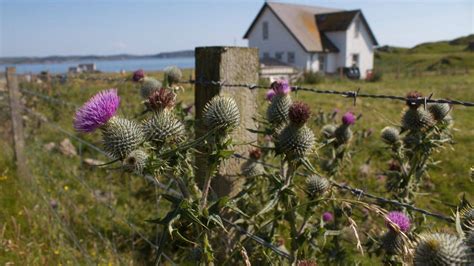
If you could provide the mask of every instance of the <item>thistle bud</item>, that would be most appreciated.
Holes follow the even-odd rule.
[[[174,66],[169,67],[165,68],[165,76],[167,80],[168,84],[170,86],[177,83],[181,80],[182,76],[182,72],[181,71],[178,67]]]
[[[400,134],[397,128],[391,127],[384,127],[386,128],[382,129],[381,136],[382,140],[388,144],[390,144],[392,145],[396,143],[400,140]]]
[[[149,99],[148,98],[152,92],[157,91],[162,87],[162,83],[159,81],[153,78],[149,77],[146,77],[142,79],[141,80],[142,83],[140,91],[142,98],[147,99]]]
[[[148,105],[152,110],[157,111],[161,111],[167,109],[171,109],[174,107],[176,99],[176,94],[170,90],[165,88],[161,88],[158,90],[152,91],[148,98]]]
[[[132,76],[132,80],[135,82],[139,82],[141,80],[145,77],[145,73],[143,69],[139,69],[134,72]]]
[[[123,166],[125,170],[133,172],[139,175],[142,174],[144,169],[145,169],[149,155],[144,151],[139,149],[133,151],[125,158],[123,162]]]
[[[426,129],[434,125],[434,120],[430,112],[427,111],[422,108],[411,108],[407,109],[402,118],[402,128],[413,131],[421,131]]]
[[[214,96],[205,106],[203,110],[203,115],[202,115],[204,123],[207,126],[211,128],[209,129],[221,128],[225,130],[230,130],[234,129],[239,125],[240,121],[240,112],[236,103],[234,99],[232,98],[220,96]]]
[[[420,236],[415,249],[414,258],[414,265],[419,266],[446,265],[468,265],[473,262],[471,257],[470,259],[470,251],[463,241],[454,235],[443,233],[434,233],[430,234],[425,234]]]
[[[324,177],[323,177],[316,175],[311,175],[313,176],[309,176],[306,180],[306,191],[309,197],[312,198],[316,198],[321,196],[329,190],[330,184],[328,180]]]
[[[182,141],[185,137],[185,128],[181,121],[176,118],[173,113],[168,111],[161,112],[155,113],[150,117],[143,121],[142,125],[145,137],[146,140],[154,143],[159,146],[165,143],[177,143]]]
[[[451,109],[449,105],[450,104],[444,103],[431,103],[433,104],[429,104],[427,108],[430,113],[432,114],[433,118],[437,121],[442,121],[449,113]]]
[[[300,126],[304,125],[307,122],[311,115],[311,113],[310,109],[308,105],[302,102],[295,102],[297,103],[292,104],[289,109],[289,121],[295,125]]]
[[[124,118],[114,117],[110,119],[104,127],[101,127],[103,139],[104,147],[105,151],[109,154],[109,156],[115,159],[124,159],[129,153],[137,148],[144,140],[144,135],[142,129],[138,124],[133,121],[128,120]]]
[[[411,91],[413,92],[409,92],[406,96],[406,103],[408,107],[416,109],[421,105],[417,100],[422,97],[422,95],[421,93],[416,91]]]
[[[336,130],[336,126],[331,124],[327,124],[326,126],[325,124],[321,130],[321,133],[324,138],[329,139],[333,138]]]

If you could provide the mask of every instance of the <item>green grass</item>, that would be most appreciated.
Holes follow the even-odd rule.
[[[20,265],[51,264],[84,264],[89,260],[96,264],[130,264],[143,259],[149,246],[127,225],[127,221],[136,224],[138,230],[151,239],[155,236],[155,227],[143,221],[161,215],[166,209],[164,205],[156,206],[156,191],[140,177],[122,173],[116,170],[90,167],[83,164],[80,157],[65,157],[58,151],[44,152],[43,145],[49,142],[59,143],[65,136],[47,125],[29,117],[25,120],[27,139],[27,155],[36,185],[28,186],[18,180],[15,174],[10,138],[6,127],[2,128],[0,167],[0,219],[4,227],[0,229],[0,263],[13,262]],[[358,98],[356,106],[352,106],[352,100],[340,96],[315,94],[307,92],[299,92],[293,97],[308,103],[315,114],[319,110],[330,113],[335,107],[343,111],[352,111],[363,116],[354,126],[355,132],[372,131],[372,135],[354,143],[356,151],[351,165],[347,165],[344,180],[355,186],[380,195],[385,195],[384,185],[376,180],[376,175],[385,169],[389,158],[379,137],[380,130],[387,125],[398,125],[405,103],[398,101]],[[453,112],[455,127],[453,149],[447,148],[434,156],[441,161],[436,168],[429,170],[431,185],[426,191],[430,194],[419,195],[417,202],[418,206],[447,214],[451,211],[446,204],[456,204],[464,191],[472,201],[474,187],[469,180],[469,168],[474,165],[474,155],[471,151],[474,144],[474,126],[472,122],[474,108],[455,106]],[[427,95],[433,93],[433,98],[447,98],[473,101],[474,74],[436,75],[428,73],[424,76],[396,78],[393,74],[385,73],[381,82],[371,82],[327,79],[317,87],[326,89],[345,90],[356,90],[361,87],[361,92],[396,95],[405,95],[408,91],[417,90]],[[120,113],[131,118],[142,110],[136,86],[129,83],[88,82],[81,80],[73,80],[64,85],[56,84],[49,91],[45,86],[24,84],[24,86],[80,105],[97,91],[111,87],[117,87],[122,98]],[[45,114],[51,121],[72,132],[73,109],[59,104],[49,104],[37,99],[28,98],[27,106]],[[84,158],[107,160],[91,149],[71,139],[76,148],[81,148]],[[179,97],[186,105],[193,102],[193,91],[189,86]],[[368,176],[359,175],[359,167],[370,158],[371,172]],[[100,146],[100,135],[96,133],[91,135],[77,135]],[[263,89],[257,97],[262,113],[266,105]],[[425,227],[442,224],[429,217]],[[58,208],[53,212],[50,207],[50,200],[58,201]],[[82,253],[72,239],[72,233],[86,253]],[[154,77],[162,78],[162,73],[152,73]],[[3,107],[2,112],[6,119],[8,110]],[[393,60],[386,54],[387,65]],[[186,70],[184,77],[189,76],[193,72]],[[313,125],[315,132],[319,132],[319,126]],[[117,211],[111,211],[107,205],[113,206]],[[93,189],[84,188],[83,182]],[[417,56],[409,59],[415,62]]]

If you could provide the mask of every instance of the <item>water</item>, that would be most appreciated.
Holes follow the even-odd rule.
[[[60,63],[36,64],[15,64],[17,73],[21,74],[32,73],[34,74],[43,71],[48,71],[56,74],[67,73],[69,67],[77,66],[78,64],[87,63],[96,63],[96,69],[103,72],[118,72],[122,70],[129,71],[134,71],[141,68],[147,71],[155,71],[162,70],[168,66],[176,66],[180,68],[194,68],[194,60],[193,56],[188,58],[178,58],[160,59],[158,58],[142,59],[114,60],[107,61],[97,60],[99,61],[87,60],[71,61]],[[0,72],[3,72],[6,66],[14,66],[12,65],[8,65],[0,64]]]

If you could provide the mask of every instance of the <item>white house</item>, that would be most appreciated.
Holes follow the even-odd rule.
[[[271,2],[266,2],[263,6],[243,37],[248,40],[249,47],[255,47],[259,48],[261,59],[270,57],[287,63],[304,71],[313,72],[336,73],[343,67],[358,66],[363,79],[373,68],[374,50],[378,43],[367,22],[361,10],[354,10],[350,11],[320,7]]]

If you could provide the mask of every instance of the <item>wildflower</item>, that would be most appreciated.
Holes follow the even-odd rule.
[[[155,111],[161,111],[166,109],[170,109],[174,107],[176,99],[176,94],[170,90],[169,90],[165,88],[159,88],[161,89],[152,91],[148,98],[148,104],[151,109]]]
[[[155,113],[150,117],[143,121],[142,126],[145,137],[146,140],[154,142],[154,144],[161,145],[164,143],[179,142],[185,138],[185,128],[182,122],[176,118],[173,112],[166,112],[159,112]]]
[[[135,173],[141,175],[147,163],[148,158],[148,154],[144,151],[140,149],[130,152],[129,155],[124,159],[123,164],[124,168],[129,171],[135,172]]]
[[[306,180],[306,191],[309,197],[312,198],[320,197],[321,196],[329,190],[330,184],[328,180],[324,177],[323,177],[316,175],[311,175],[313,176],[309,176]]]
[[[181,80],[182,76],[182,72],[181,71],[178,67],[174,66],[170,66],[172,67],[168,67],[164,69],[166,80],[167,78],[168,85],[170,85],[170,86],[177,83]]]
[[[271,89],[267,91],[266,94],[266,100],[271,101],[272,101],[273,98],[276,94],[277,93],[273,90]]]
[[[345,125],[353,125],[355,123],[356,119],[356,118],[352,112],[347,112],[343,115],[342,119],[342,123]]]
[[[386,219],[391,222],[386,223],[388,228],[392,230],[393,230],[393,228],[392,224],[396,224],[402,232],[406,233],[409,231],[411,222],[409,218],[403,213],[398,211],[392,211],[391,213],[390,211],[386,217]]]
[[[277,95],[284,95],[288,94],[291,90],[291,88],[286,80],[282,79],[280,80],[274,81],[271,85],[271,89],[274,90]]]
[[[334,220],[334,217],[332,213],[330,212],[324,212],[322,216],[322,220],[326,223],[328,223]]]
[[[445,103],[431,103],[433,104],[429,104],[427,108],[430,113],[432,114],[433,118],[437,121],[441,121],[448,115],[451,110],[451,108],[449,104]]]
[[[76,131],[83,132],[91,132],[104,125],[115,115],[117,110],[120,103],[120,98],[117,94],[117,89],[108,89],[100,92],[94,96],[88,101],[76,112],[74,120],[74,127]]]
[[[138,82],[144,78],[145,77],[145,73],[143,69],[140,69],[136,70],[133,74],[132,79],[134,82]]]
[[[389,144],[394,144],[400,140],[399,130],[393,127],[385,127],[381,132],[381,137],[383,141]]]
[[[311,113],[310,109],[308,105],[302,102],[295,102],[289,109],[289,117],[290,121],[296,125],[301,125],[305,124],[308,120],[311,114]]]
[[[468,263],[472,263],[472,255],[468,246],[459,238],[457,236],[445,233],[434,233],[430,234],[425,234],[421,235],[415,248],[414,257],[414,265],[418,266],[439,265],[471,265]]]
[[[146,77],[140,80],[142,84],[141,87],[140,91],[142,98],[147,99],[153,92],[159,90],[161,87],[162,89],[162,83],[159,81],[153,78],[149,77]]]
[[[353,113],[349,112],[347,112],[343,115],[342,120],[342,124],[336,128],[334,134],[339,144],[344,144],[349,142],[352,137],[352,132],[350,128],[350,126],[354,124],[356,120],[356,118]]]
[[[422,104],[417,101],[416,100],[422,97],[422,95],[421,93],[416,91],[411,91],[413,92],[409,92],[406,96],[406,103],[408,107],[413,108],[417,108]]]

